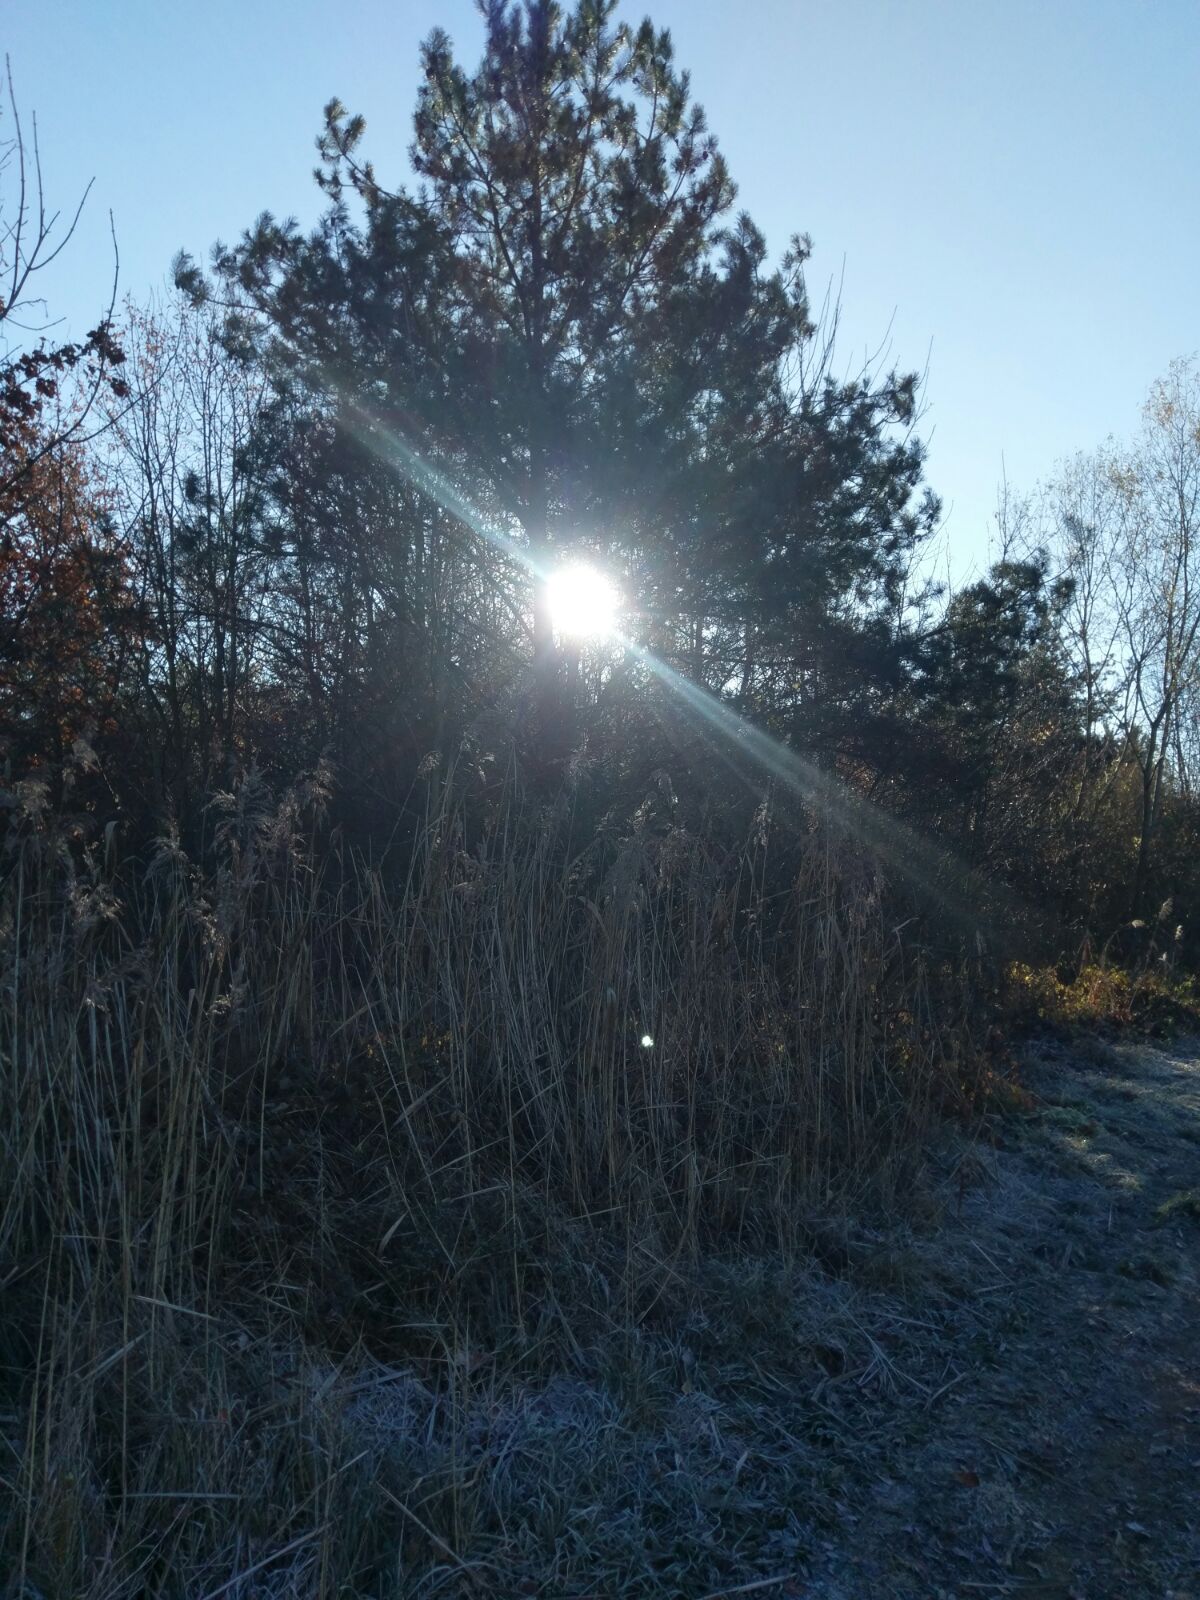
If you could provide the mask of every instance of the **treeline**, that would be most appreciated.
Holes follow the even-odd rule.
[[[822,776],[797,794],[798,815],[833,783],[938,843],[953,867],[1004,889],[979,915],[1008,921],[1027,908],[1067,955],[1090,943],[1141,951],[1132,922],[1164,924],[1182,952],[1197,904],[1197,493],[1200,488],[1200,378],[1181,362],[1153,389],[1139,439],[1071,463],[1034,497],[1004,506],[1001,557],[984,577],[947,596],[925,577],[940,506],[925,482],[917,376],[873,369],[846,375],[836,353],[836,308],[811,304],[803,236],[773,265],[662,32],[621,25],[609,0],[574,5],[488,6],[485,59],[468,72],[440,31],[425,44],[410,160],[416,182],[368,160],[364,121],[329,103],[315,173],[329,205],[312,233],[265,214],[205,272],[181,256],[171,301],[104,320],[82,344],[11,350],[0,378],[0,738],[8,783],[42,784],[49,803],[96,831],[118,818],[135,843],[171,826],[199,845],[211,796],[253,769],[280,786],[326,762],[343,831],[372,851],[412,835],[416,777],[434,762],[517,763],[537,804],[570,774],[587,773],[585,823],[636,808],[659,773],[670,776],[682,815],[748,817],[767,781],[669,675],[710,694]],[[627,604],[621,625],[635,647],[574,648],[555,638],[538,573],[581,554],[615,576]],[[12,125],[4,182],[26,225],[7,234],[3,318],[9,330],[53,244],[35,224],[28,151]]]

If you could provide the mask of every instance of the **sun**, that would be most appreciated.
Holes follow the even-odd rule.
[[[559,568],[547,579],[547,593],[551,619],[555,632],[562,637],[597,641],[612,637],[616,631],[616,619],[620,597],[613,583],[601,572],[586,563],[578,562]]]

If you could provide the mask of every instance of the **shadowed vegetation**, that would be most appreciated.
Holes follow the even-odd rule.
[[[808,237],[775,254],[747,214],[667,33],[623,21],[614,0],[487,2],[483,61],[470,72],[440,29],[424,45],[410,167],[369,160],[366,121],[331,99],[317,145],[324,214],[309,233],[267,212],[204,270],[181,254],[166,301],[110,314],[73,345],[28,322],[31,280],[62,246],[10,93],[0,157],[0,1561],[15,1600],[490,1595],[704,1597],[772,1590],[846,1600],[836,1562],[879,1594],[947,1593],[967,1562],[996,1593],[1066,1568],[1052,1510],[1020,1476],[1037,1452],[1006,1421],[1027,1403],[1052,1435],[1057,1381],[1091,1453],[1096,1496],[1115,1494],[1090,1428],[1102,1403],[1136,1416],[1091,1289],[1111,1311],[1170,1299],[1154,1363],[1165,1418],[1186,1386],[1193,1067],[1164,1056],[1137,1058],[1147,1092],[1119,1083],[1119,1028],[1179,1034],[1194,1023],[1200,875],[1200,368],[1181,359],[1151,391],[1137,438],[1064,465],[1047,485],[1000,505],[998,560],[952,593],[930,579],[941,507],[924,478],[922,382],[879,361],[845,368],[833,299],[810,294]],[[1073,1038],[1077,1097],[1029,1049],[1029,1039]],[[1094,1570],[1175,1582],[1183,1559],[1150,1563],[1120,1548]],[[1097,1369],[1051,1371],[1029,1330],[1040,1322]]]
[[[761,810],[737,849],[679,825],[662,790],[576,846],[572,789],[536,807],[514,777],[429,773],[426,811],[404,875],[394,879],[320,841],[318,782],[273,803],[252,781],[215,801],[208,861],[196,864],[168,837],[145,864],[121,861],[114,841],[81,847],[23,791],[12,823],[3,912],[4,1205],[0,1273],[6,1285],[5,1369],[36,1376],[10,1390],[11,1425],[30,1430],[6,1538],[8,1560],[49,1593],[132,1594],[179,1573],[196,1593],[237,1563],[240,1538],[310,1532],[305,1557],[366,1592],[385,1580],[381,1528],[429,1560],[473,1542],[457,1517],[482,1518],[489,1549],[511,1516],[518,1548],[534,1534],[502,1492],[456,1481],[449,1464],[483,1421],[480,1406],[512,1407],[520,1384],[597,1381],[609,1362],[638,1364],[639,1330],[666,1335],[700,1307],[721,1261],[791,1262],[815,1248],[840,1261],[831,1222],[850,1200],[861,1215],[884,1212],[913,1180],[932,1114],[969,1107],[974,1078],[961,1025],[921,960],[888,923],[878,869],[825,831],[783,841]],[[435,1432],[372,1486],[355,1470],[354,1377],[392,1406],[415,1405]],[[146,1546],[175,1493],[204,1510]],[[791,890],[768,892],[764,868],[773,847],[791,855]],[[432,1509],[420,1484],[439,1458],[448,1475]],[[365,1375],[400,1362],[391,1389]],[[441,1534],[403,1517],[419,1504]],[[589,1388],[579,1403],[617,1405]]]

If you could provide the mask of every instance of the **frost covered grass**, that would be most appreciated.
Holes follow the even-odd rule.
[[[819,1412],[800,1425],[778,1401],[781,1384],[801,1396],[845,1375],[882,1392],[898,1383],[891,1358],[845,1303],[846,1215],[880,1215],[916,1194],[934,1114],[969,1103],[961,1030],[892,926],[875,868],[830,835],[809,834],[781,879],[765,871],[771,831],[762,816],[733,853],[645,807],[578,840],[570,789],[535,812],[512,780],[478,788],[432,774],[424,823],[399,877],[316,844],[319,784],[272,802],[252,782],[217,803],[206,859],[193,862],[170,837],[136,869],[109,839],[80,841],[24,790],[10,814],[0,927],[0,1243],[4,1562],[24,1596],[494,1594],[702,1594],[776,1559],[792,1563],[838,1495],[821,1453]],[[817,1292],[795,1277],[813,1259],[831,1276]]]

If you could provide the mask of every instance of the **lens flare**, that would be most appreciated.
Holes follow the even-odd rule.
[[[754,768],[854,834],[894,873],[941,906],[976,941],[993,931],[981,924],[980,907],[990,902],[1009,922],[1023,921],[1032,915],[1020,898],[986,881],[977,871],[854,791],[827,768],[820,767],[743,718],[725,701],[682,676],[661,658],[622,633],[616,621],[621,599],[609,579],[583,562],[549,573],[507,530],[480,512],[440,470],[431,464],[408,441],[354,400],[332,372],[325,373],[330,392],[340,396],[359,442],[513,562],[547,585],[553,625],[560,634],[594,641],[605,638],[621,646],[659,680],[714,738],[713,749],[744,781],[751,782]]]

